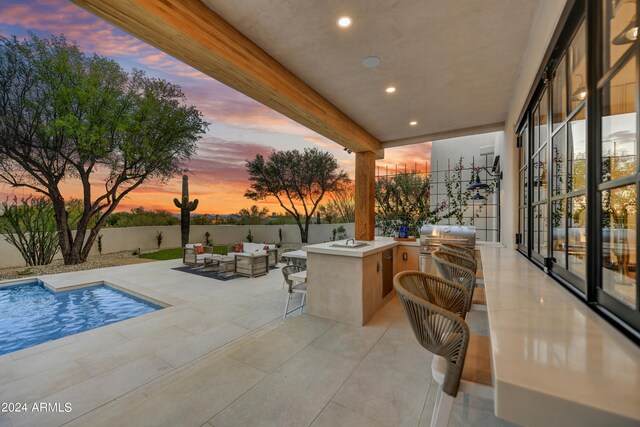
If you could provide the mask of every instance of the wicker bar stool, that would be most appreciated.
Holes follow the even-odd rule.
[[[477,269],[477,261],[465,255],[460,255],[458,251],[458,253],[451,252],[451,250],[447,248],[442,248],[437,251],[439,255],[447,261],[461,266],[469,269],[476,273]]]
[[[474,271],[461,265],[448,261],[450,254],[444,254],[440,251],[436,251],[432,253],[432,258],[441,276],[446,279],[459,284],[465,287],[469,293],[471,309],[486,311],[486,299],[484,289],[476,287],[476,276]]]
[[[493,393],[489,337],[471,335],[468,326],[462,317],[457,314],[461,307],[466,306],[469,299],[466,289],[458,284],[420,272],[406,271],[394,276],[394,286],[411,325],[416,338],[423,347],[435,355],[432,364],[432,377],[439,385],[434,410],[431,421],[431,427],[447,427],[453,405],[458,392],[476,395],[484,398],[493,399]]]
[[[473,255],[469,249],[461,246],[447,243],[442,243],[439,248],[442,252],[450,253],[464,257],[469,259],[477,266],[473,269],[476,274],[476,283],[479,285],[484,285],[483,272],[477,268],[479,264],[478,259]]]
[[[475,259],[475,249],[471,249],[464,246],[458,245],[451,243],[443,242],[440,246],[441,248],[445,248],[450,249],[454,251],[460,252],[474,259]]]

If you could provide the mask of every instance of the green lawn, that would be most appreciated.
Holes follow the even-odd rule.
[[[157,260],[165,260],[178,259],[182,258],[182,248],[171,248],[167,249],[162,249],[158,251],[150,253],[140,255],[140,258],[150,259]]]
[[[181,259],[183,255],[182,248],[170,248],[166,249],[162,249],[158,251],[150,253],[140,255],[140,258],[150,259],[157,260],[162,260]],[[225,245],[213,245],[213,254],[219,254],[226,255],[229,248]]]

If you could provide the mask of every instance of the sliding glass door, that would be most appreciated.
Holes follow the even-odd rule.
[[[637,275],[639,230],[638,195],[640,191],[639,120],[640,42],[638,38],[638,0],[595,0],[588,2],[576,2],[557,38],[540,78],[532,90],[531,100],[517,128],[519,163],[518,231],[516,237],[519,250],[609,320],[640,342],[640,288]]]
[[[586,23],[582,21],[566,50],[551,73],[552,109],[550,172],[551,176],[550,195],[551,250],[549,266],[552,272],[560,276],[582,293],[586,294],[587,229],[586,168],[586,120],[585,107],[587,95],[586,80]]]
[[[537,104],[533,110],[531,118],[532,130],[532,138],[530,162],[532,174],[531,202],[532,234],[531,255],[534,260],[544,265],[548,254],[548,174],[548,162],[549,120],[549,91],[545,84]]]
[[[640,181],[637,157],[638,151],[638,66],[639,54],[637,4],[633,1],[603,1],[601,5],[602,29],[600,36],[601,51],[599,56],[597,89],[598,135],[595,146],[599,158],[598,183],[596,197],[599,203],[601,234],[600,257],[600,278],[596,291],[596,301],[620,317],[638,328],[640,324],[637,268],[638,254],[637,248],[638,236],[638,188]]]

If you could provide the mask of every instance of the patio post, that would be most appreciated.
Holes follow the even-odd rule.
[[[373,241],[375,228],[374,223],[375,211],[375,167],[376,153],[368,151],[355,153],[356,166],[355,177],[355,238],[359,240]]]

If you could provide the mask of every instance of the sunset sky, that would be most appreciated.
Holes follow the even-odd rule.
[[[134,68],[142,69],[152,76],[166,79],[181,86],[186,95],[188,103],[195,105],[211,124],[207,133],[198,144],[198,152],[187,165],[190,184],[190,197],[201,200],[197,213],[233,213],[254,203],[242,197],[249,185],[244,162],[259,153],[266,155],[272,150],[318,147],[334,154],[344,170],[353,176],[355,157],[344,152],[339,145],[192,68],[120,30],[74,5],[63,0],[10,1],[0,0],[0,34],[24,37],[31,31],[42,37],[63,34],[71,41],[75,41],[84,52],[107,56],[115,60],[127,70]],[[128,210],[139,205],[151,209],[165,209],[173,212],[177,211],[171,200],[181,192],[181,177],[176,177],[167,184],[149,182],[137,189],[119,205],[119,210]],[[430,142],[385,151],[385,160],[376,162],[381,172],[386,166],[412,169],[415,162],[421,171],[430,156]],[[66,181],[65,186],[65,198],[80,195],[78,182]],[[26,195],[22,189],[16,190],[0,183],[0,197],[3,201],[7,195]],[[265,206],[274,211],[281,212],[281,208],[273,202],[265,202]]]

